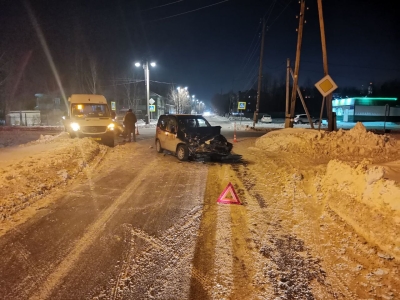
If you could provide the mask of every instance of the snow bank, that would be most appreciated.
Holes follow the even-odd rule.
[[[400,260],[400,187],[398,182],[385,179],[385,168],[371,163],[383,162],[397,159],[400,148],[398,141],[387,136],[368,132],[362,123],[357,123],[355,127],[348,131],[340,130],[336,132],[329,132],[305,129],[295,129],[291,128],[271,132],[257,139],[255,147],[272,152],[286,152],[292,156],[297,154],[299,165],[303,159],[310,161],[327,161],[326,173],[322,177],[319,188],[323,193],[324,205],[327,205],[367,240],[378,245],[381,249]],[[319,182],[318,176],[314,178],[315,182]]]
[[[386,160],[395,156],[400,149],[400,145],[396,140],[384,135],[378,135],[367,131],[362,123],[357,123],[354,128],[347,131],[341,129],[336,132],[330,132],[307,129],[289,128],[271,132],[257,139],[256,143],[256,147],[268,151],[282,151],[301,154],[313,157],[319,157],[324,156],[329,159],[356,160],[362,160],[363,157],[372,158],[376,161]]]
[[[13,214],[30,205],[47,194],[52,189],[63,184],[83,171],[88,168],[89,164],[106,153],[107,147],[87,138],[81,139],[74,139],[66,138],[64,133],[54,136],[42,136],[36,141],[23,145],[23,147],[36,147],[31,154],[0,170],[0,221],[8,218]]]
[[[361,235],[370,242],[376,244],[382,249],[398,259],[400,259],[400,188],[398,184],[393,181],[384,179],[384,168],[377,166],[370,166],[370,161],[366,160],[354,166],[349,163],[333,160],[328,163],[326,173],[321,182],[321,189],[324,195],[324,202],[343,219],[352,226]]]

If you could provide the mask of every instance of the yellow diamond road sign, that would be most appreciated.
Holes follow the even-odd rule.
[[[323,96],[325,97],[334,91],[338,87],[329,75],[327,75],[314,85],[316,86],[316,87]]]

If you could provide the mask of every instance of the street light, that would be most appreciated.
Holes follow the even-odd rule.
[[[146,91],[147,97],[146,95],[147,101],[147,117],[146,124],[150,124],[150,117],[149,100],[149,70],[148,65],[149,65],[148,61],[146,60],[143,64],[143,68],[145,73]],[[136,67],[140,67],[141,65],[141,63],[140,62],[136,62],[135,65]],[[155,68],[156,64],[155,62],[151,62],[150,65]]]

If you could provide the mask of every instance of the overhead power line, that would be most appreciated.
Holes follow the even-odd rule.
[[[293,0],[290,0],[287,4],[278,15],[278,16],[274,19],[273,20],[268,26],[269,29],[282,14],[288,7],[289,5]]]
[[[191,10],[181,13],[158,19],[150,21],[148,22],[154,22],[168,19],[183,15],[191,13],[197,11],[214,6],[224,3],[230,0],[224,0],[219,2],[205,6],[195,9]]]
[[[153,7],[147,9],[141,10],[143,12],[151,10],[156,9],[167,6],[178,3],[183,1],[184,0],[179,0],[177,1],[176,1],[165,4]]]

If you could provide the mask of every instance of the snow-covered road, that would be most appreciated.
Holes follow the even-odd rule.
[[[65,134],[45,136],[19,149],[36,149],[18,161],[0,164],[0,213],[2,217],[0,235],[0,294],[9,299],[250,299],[396,299],[400,297],[400,234],[399,142],[393,137],[368,133],[360,123],[353,130],[328,133],[302,129],[275,130],[259,138],[245,138],[234,144],[234,151],[245,158],[241,164],[225,164],[179,163],[174,156],[158,154],[152,147],[153,138],[119,146],[111,149],[87,139],[69,139]],[[230,181],[233,185],[243,205],[218,204],[217,199]]]

